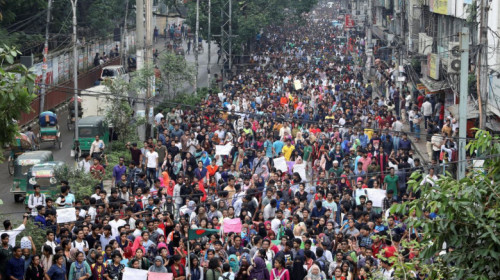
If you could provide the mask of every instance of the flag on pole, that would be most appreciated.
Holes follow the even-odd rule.
[[[189,229],[188,235],[188,239],[191,240],[195,240],[204,236],[205,236],[217,233],[220,231],[216,229],[207,229],[201,228],[199,229]]]

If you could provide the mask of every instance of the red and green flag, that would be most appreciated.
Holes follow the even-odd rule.
[[[188,235],[188,239],[191,240],[195,240],[200,238],[204,236],[206,236],[217,233],[220,231],[216,229],[210,229],[200,228],[198,229],[189,229]]]

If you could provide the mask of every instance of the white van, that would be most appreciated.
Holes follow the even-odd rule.
[[[122,65],[113,65],[111,66],[107,66],[102,68],[100,79],[102,81],[110,79],[112,80],[117,79],[122,79],[128,83],[130,78],[129,79],[129,74],[127,73]]]

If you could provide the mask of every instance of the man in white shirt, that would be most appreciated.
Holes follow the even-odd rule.
[[[156,173],[158,166],[158,160],[159,156],[157,152],[154,149],[153,145],[150,145],[148,150],[146,153],[146,159],[147,177],[151,187],[153,186],[154,181],[156,178]]]
[[[1,235],[5,233],[9,235],[9,244],[13,247],[15,247],[16,243],[16,239],[17,235],[21,233],[25,228],[28,218],[28,214],[24,214],[23,218],[23,222],[20,226],[15,229],[13,229],[12,224],[9,220],[5,220],[3,223],[5,230],[5,231],[0,232],[0,236]]]
[[[433,108],[431,103],[427,97],[425,101],[422,105],[422,106],[421,110],[425,120],[425,129],[427,129],[427,122],[431,120]]]
[[[267,222],[270,218],[275,217],[277,203],[276,199],[272,199],[270,203],[264,207],[263,214],[265,222],[266,220]]]
[[[121,219],[120,218],[120,211],[118,210],[114,210],[114,220],[110,221],[109,224],[111,226],[111,230],[112,236],[117,237],[119,236],[119,232],[118,228],[125,225],[126,223],[127,222]]]
[[[103,141],[101,140],[100,139],[99,135],[96,135],[95,138],[96,139],[92,142],[89,154],[94,158],[100,156],[103,151],[105,147],[105,145]]]
[[[84,172],[86,174],[90,173],[90,168],[93,163],[91,160],[91,156],[90,154],[86,154],[82,160],[78,163],[78,168]]]
[[[89,246],[87,240],[84,239],[85,236],[84,233],[83,229],[78,229],[77,234],[77,236],[75,240],[71,242],[72,249],[73,248],[75,248],[82,252],[86,255],[89,250]]]
[[[40,205],[41,206],[45,207],[46,205],[46,198],[44,194],[40,193],[40,185],[37,184],[33,186],[34,190],[34,193],[29,195],[28,200],[28,206],[31,210],[32,216],[36,216],[37,212],[36,207]]]
[[[284,212],[280,209],[279,209],[274,213],[276,214],[275,218],[271,221],[271,228],[276,234],[278,236],[279,231],[282,225],[283,213]],[[279,203],[282,204],[286,202],[284,202]]]

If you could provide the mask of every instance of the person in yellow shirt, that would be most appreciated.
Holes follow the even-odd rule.
[[[294,145],[291,145],[291,141],[289,140],[290,139],[286,140],[286,145],[282,148],[282,152],[287,162],[288,161],[289,161],[292,154],[292,153],[295,149]]]

